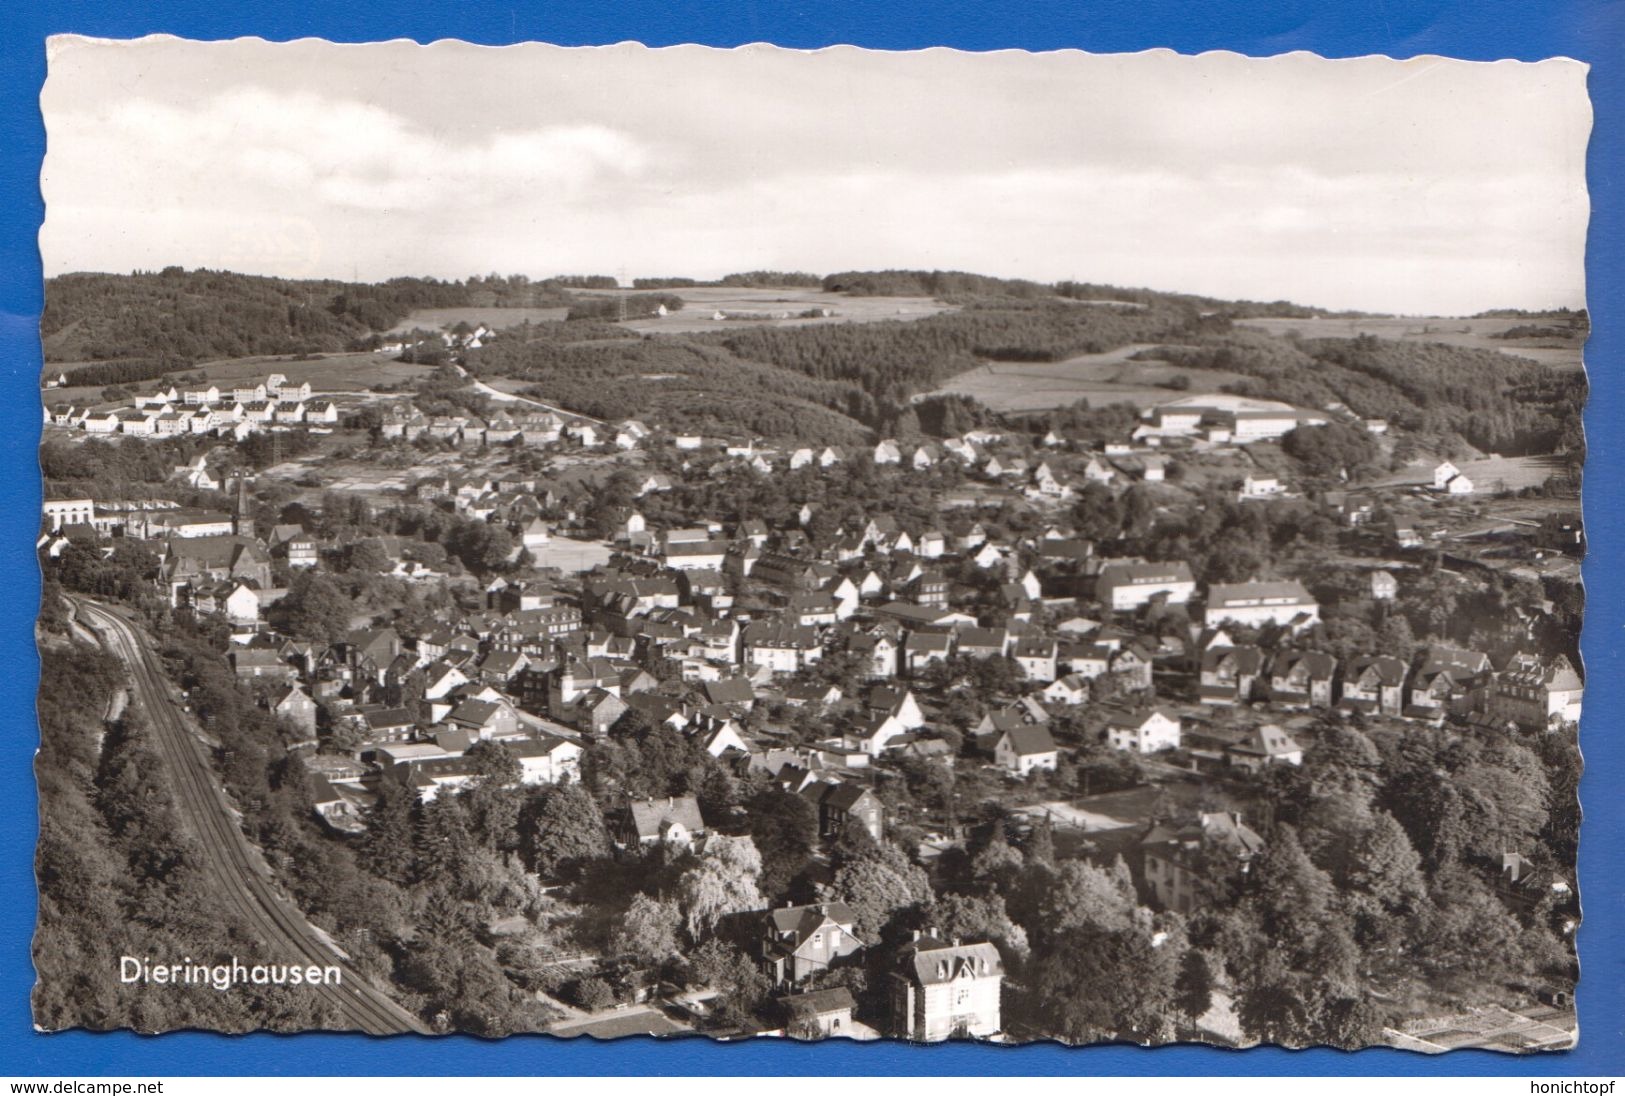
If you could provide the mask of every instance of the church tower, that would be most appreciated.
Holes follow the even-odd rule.
[[[247,488],[247,477],[240,475],[237,480],[237,488],[233,519],[233,527],[235,535],[251,538],[255,535],[250,499]]]

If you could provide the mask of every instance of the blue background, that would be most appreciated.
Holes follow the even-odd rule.
[[[1614,374],[1625,314],[1617,256],[1625,210],[1617,180],[1625,168],[1625,5],[1617,0],[1506,3],[1483,0],[1318,0],[1314,3],[1009,0],[987,3],[882,0],[882,5],[807,1],[789,4],[653,0],[533,4],[529,10],[486,0],[441,7],[425,0],[293,0],[270,4],[201,0],[168,3],[44,2],[7,14],[0,44],[0,461],[12,474],[0,476],[0,658],[15,676],[4,694],[7,732],[0,773],[0,1075],[423,1074],[1053,1074],[1058,1075],[1363,1074],[1576,1076],[1625,1073],[1625,912],[1622,908],[1625,750],[1614,731],[1625,711],[1619,636],[1625,623],[1620,500],[1625,497],[1625,454],[1616,430],[1625,420],[1625,386]],[[1438,54],[1473,59],[1575,57],[1589,62],[1595,121],[1588,170],[1593,212],[1587,262],[1594,333],[1587,354],[1592,383],[1584,509],[1592,553],[1584,569],[1590,595],[1583,645],[1589,673],[1582,741],[1587,759],[1580,872],[1586,919],[1581,931],[1580,1046],[1567,1054],[1520,1058],[1473,1051],[1431,1058],[1383,1049],[1358,1052],[1258,1050],[940,1046],[753,1043],[559,1040],[329,1036],[245,1036],[34,1033],[28,1011],[35,898],[32,865],[38,811],[29,756],[37,739],[31,701],[38,678],[31,632],[39,587],[32,546],[40,510],[37,474],[40,272],[35,236],[44,213],[37,182],[45,135],[37,107],[47,34],[70,32],[113,38],[163,32],[202,40],[254,35],[277,41],[316,35],[342,41],[457,38],[491,45],[536,39],[570,45],[636,40],[652,46],[694,42],[726,47],[760,40],[803,49],[843,43],[886,49],[952,46],[971,50],[1076,48],[1116,53],[1164,47],[1188,53],[1224,48],[1256,56],[1304,49],[1329,56]]]

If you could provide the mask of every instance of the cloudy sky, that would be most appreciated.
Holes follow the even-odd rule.
[[[1583,303],[1584,154],[1591,121],[1583,66],[1572,62],[1474,64],[1440,59],[1326,61],[1304,53],[1280,57],[916,52],[591,48],[240,41],[202,44],[157,36],[127,44],[71,37],[53,39],[42,103],[48,134],[41,243],[46,274],[203,266],[267,274],[373,280],[399,275],[596,273],[712,277],[740,269],[954,268],[1050,281],[1062,278],[1417,314]]]

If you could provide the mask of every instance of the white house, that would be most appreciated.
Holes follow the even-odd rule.
[[[535,738],[505,739],[504,744],[518,759],[521,771],[521,783],[526,785],[553,784],[580,779],[580,765],[583,749],[580,744],[565,738],[549,734],[539,734]]]
[[[91,524],[94,516],[94,502],[91,498],[60,499],[46,499],[42,504],[42,514],[50,523],[51,530],[56,531],[69,524]]]
[[[1059,751],[1047,726],[1043,724],[1013,726],[1003,732],[995,746],[994,754],[996,764],[1015,775],[1025,777],[1038,770],[1054,771],[1057,766]]]
[[[258,592],[252,587],[245,584],[238,584],[224,600],[225,614],[231,622],[252,623],[258,620],[261,601]]]
[[[1181,725],[1178,719],[1158,707],[1149,710],[1112,718],[1106,725],[1106,738],[1109,745],[1118,750],[1147,754],[1178,748],[1181,742]]]
[[[1319,620],[1319,605],[1299,581],[1254,581],[1235,584],[1215,584],[1209,588],[1205,616],[1205,625],[1212,627],[1228,623],[1254,627],[1269,624],[1306,626]]]
[[[1249,475],[1244,479],[1239,495],[1240,500],[1258,499],[1278,496],[1284,493],[1284,488],[1277,477],[1254,477]]]
[[[1096,581],[1096,599],[1113,612],[1133,611],[1143,607],[1158,595],[1164,595],[1169,604],[1186,604],[1195,592],[1195,582],[1188,563],[1181,561],[1148,563],[1136,560],[1108,561],[1101,568]]]

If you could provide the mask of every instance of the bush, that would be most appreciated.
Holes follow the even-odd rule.
[[[580,1007],[595,1012],[611,1007],[616,1003],[616,996],[611,986],[603,979],[596,977],[588,977],[577,981],[571,986],[570,1000]]]

